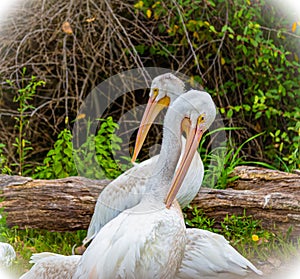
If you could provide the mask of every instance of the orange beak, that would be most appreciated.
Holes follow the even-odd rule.
[[[195,129],[190,129],[188,133],[185,147],[185,151],[180,164],[173,178],[171,186],[166,198],[165,202],[167,208],[170,208],[181,186],[190,165],[195,153],[197,150],[200,141],[204,131],[200,124],[203,122],[198,119],[198,123]]]
[[[135,162],[147,135],[152,124],[159,113],[163,108],[168,107],[170,102],[170,97],[166,96],[157,101],[155,100],[157,96],[151,96],[147,104],[146,109],[143,116],[138,132],[135,145],[134,152],[132,157],[131,162]]]

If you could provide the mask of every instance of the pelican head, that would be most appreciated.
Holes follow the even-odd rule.
[[[171,109],[180,108],[179,112],[182,116],[181,130],[186,132],[186,141],[185,150],[179,166],[173,178],[171,186],[165,201],[167,209],[169,208],[174,200],[181,186],[194,155],[197,150],[200,141],[203,134],[210,126],[214,120],[216,115],[216,108],[210,95],[206,92],[194,90],[190,90],[175,101]]]
[[[172,74],[171,73],[168,73],[161,75],[154,78],[152,82],[150,92],[148,97],[153,98],[157,101],[161,101],[163,99],[168,99],[169,101],[169,105],[171,105],[175,101],[177,97],[184,93],[184,82]],[[167,101],[164,102],[167,103]]]
[[[170,73],[168,73],[155,77],[152,82],[149,96],[149,100],[146,107],[140,126],[137,136],[134,152],[131,161],[134,163],[138,155],[143,144],[147,134],[152,124],[159,113],[162,109],[169,106],[175,101],[177,97],[184,93],[184,83],[177,77]]]

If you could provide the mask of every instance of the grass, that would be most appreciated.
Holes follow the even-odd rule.
[[[81,245],[81,242],[86,235],[86,231],[82,230],[71,232],[51,232],[46,230],[32,229],[20,230],[16,227],[10,228],[7,227],[5,217],[0,219],[0,241],[10,243],[14,248],[18,257],[11,268],[12,274],[17,277],[21,275],[31,267],[31,264],[29,264],[29,260],[33,252],[34,253],[45,252],[45,251],[50,252],[57,253],[65,255],[71,255],[73,245]]]
[[[243,147],[251,141],[263,135],[264,132],[254,135],[246,140],[241,144],[239,146],[229,140],[222,143],[217,147],[209,151],[206,149],[205,144],[210,138],[215,136],[219,132],[238,130],[243,129],[239,127],[221,127],[205,134],[199,145],[198,151],[201,155],[203,162],[205,170],[204,169],[205,174],[203,179],[202,186],[210,188],[222,189],[226,188],[228,184],[238,179],[238,176],[231,176],[235,168],[240,165],[250,165],[259,166],[271,169],[276,169],[275,167],[267,163],[258,161],[247,161],[245,156],[241,155]]]

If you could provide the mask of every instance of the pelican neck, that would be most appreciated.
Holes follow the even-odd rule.
[[[149,189],[148,193],[152,196],[161,200],[164,200],[168,192],[171,185],[172,179],[174,175],[177,164],[181,154],[181,125],[182,115],[178,111],[174,110],[170,107],[166,115],[164,123],[163,132],[163,138],[162,142],[161,149],[158,159],[153,169],[152,177],[149,178],[146,189]]]

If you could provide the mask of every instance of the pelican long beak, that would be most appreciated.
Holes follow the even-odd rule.
[[[166,198],[165,203],[167,208],[170,208],[181,186],[190,165],[195,153],[197,150],[200,141],[204,131],[202,125],[199,125],[204,121],[198,120],[197,126],[194,128],[189,130],[187,137],[185,148],[185,152],[184,153],[180,164],[173,178],[171,186]]]
[[[169,106],[170,101],[170,97],[166,96],[156,101],[156,96],[151,96],[147,104],[146,109],[143,116],[138,132],[135,145],[134,152],[132,157],[131,162],[135,162],[137,157],[139,153],[151,126],[157,116],[162,109]]]

